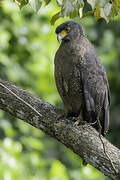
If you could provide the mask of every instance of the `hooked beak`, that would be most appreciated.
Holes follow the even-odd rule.
[[[58,34],[57,37],[58,42],[60,43],[60,41],[64,38]]]

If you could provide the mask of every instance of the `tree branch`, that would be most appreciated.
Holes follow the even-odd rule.
[[[77,126],[79,127],[74,127],[74,122],[68,119],[64,118],[58,121],[57,118],[61,113],[61,110],[57,109],[53,106],[36,97],[25,91],[5,81],[0,80],[0,109],[1,109],[24,121],[41,130],[53,137],[77,154],[87,162],[99,170],[107,176],[114,180],[120,180],[120,150],[113,146],[109,141],[102,137],[103,141],[105,145],[106,151],[113,163],[118,174],[116,174],[109,160],[106,156],[104,152],[103,146],[100,139],[97,131],[88,124]]]

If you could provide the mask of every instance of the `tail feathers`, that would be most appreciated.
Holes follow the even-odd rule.
[[[105,111],[104,114],[104,123],[103,130],[104,136],[106,134],[109,128],[109,109],[108,108],[103,111]]]
[[[102,123],[101,121],[102,125],[102,133],[104,136],[107,132],[109,128],[109,102],[108,97],[108,93],[106,90],[104,98],[103,110],[103,112]]]
[[[104,123],[104,128],[105,134],[108,130],[109,126],[109,100],[108,96],[109,98],[108,91],[106,91],[105,96],[104,106],[105,110]]]

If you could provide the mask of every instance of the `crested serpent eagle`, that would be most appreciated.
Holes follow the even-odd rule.
[[[54,62],[55,64],[55,75],[56,85],[65,107],[67,115],[67,117],[75,117],[80,120],[85,121],[91,124],[98,130],[99,130],[101,124],[101,131],[102,135],[105,135],[108,129],[109,125],[109,114],[110,98],[109,87],[107,79],[105,70],[102,64],[96,54],[95,50],[87,38],[84,34],[83,30],[81,25],[75,22],[71,21],[67,21],[56,28],[56,32],[59,43],[62,39],[62,41],[59,48],[56,53]]]

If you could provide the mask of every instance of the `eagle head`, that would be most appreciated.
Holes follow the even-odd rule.
[[[69,41],[77,38],[78,36],[83,35],[83,30],[81,25],[73,21],[68,21],[62,24],[57,27],[55,33],[56,31],[58,42],[60,42],[61,40],[68,41]]]

